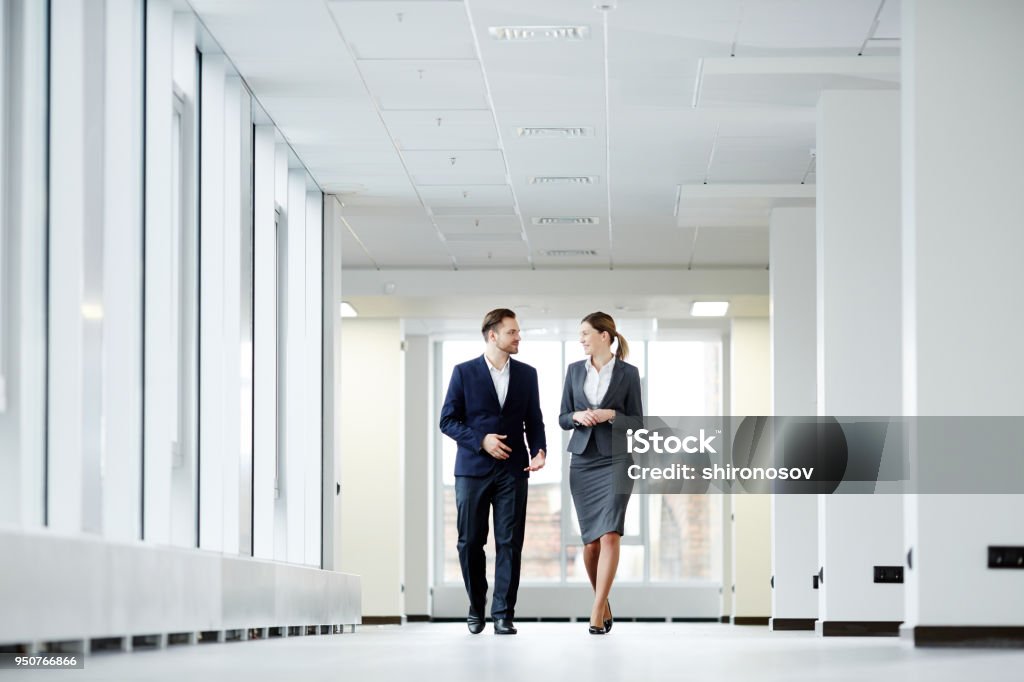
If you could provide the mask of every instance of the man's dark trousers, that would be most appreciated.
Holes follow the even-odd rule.
[[[513,475],[506,466],[495,466],[484,476],[456,476],[455,490],[456,494],[458,539],[458,553],[467,592],[470,599],[470,614],[484,618],[487,586],[484,546],[487,540],[490,510],[493,505],[496,556],[495,565],[495,581],[491,609],[491,619],[514,618],[515,605],[520,576],[520,565],[524,537],[528,484],[528,478]]]

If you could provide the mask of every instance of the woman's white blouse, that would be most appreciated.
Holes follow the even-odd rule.
[[[596,409],[602,402],[607,392],[610,385],[615,360],[613,357],[607,364],[602,367],[600,371],[595,368],[589,359],[586,364],[587,372],[584,384],[584,393],[592,409]]]

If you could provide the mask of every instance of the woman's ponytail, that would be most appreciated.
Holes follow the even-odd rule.
[[[627,358],[629,351],[629,346],[624,336],[616,330],[615,335],[618,345],[615,355],[617,360],[624,360]]]

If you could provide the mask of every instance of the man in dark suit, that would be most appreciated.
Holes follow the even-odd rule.
[[[477,634],[483,630],[487,591],[485,545],[488,533],[488,518],[493,505],[496,558],[491,614],[496,634],[516,634],[513,619],[519,580],[525,521],[529,472],[538,470],[545,465],[546,438],[540,405],[537,372],[533,367],[510,358],[519,351],[520,332],[514,311],[497,308],[486,315],[481,330],[487,346],[483,355],[455,366],[440,417],[440,430],[458,443],[455,467],[459,559],[470,604],[467,622],[470,633]]]

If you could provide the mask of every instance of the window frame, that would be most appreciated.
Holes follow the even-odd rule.
[[[642,398],[645,409],[649,404],[649,382],[650,344],[662,341],[699,341],[716,345],[719,359],[718,378],[721,388],[719,414],[725,414],[729,399],[728,382],[729,372],[727,352],[728,334],[724,326],[714,327],[698,327],[661,332],[631,340],[631,347],[643,346],[641,377]],[[433,573],[432,586],[450,588],[459,584],[445,579],[445,494],[443,444],[445,437],[435,423],[431,446],[433,450],[433,484],[431,488],[431,502],[434,521],[432,525]],[[537,580],[524,577],[520,584],[527,587],[548,587],[569,588],[583,584],[587,580],[568,579],[568,548],[582,546],[582,539],[573,522],[573,512],[569,481],[570,456],[563,456],[562,460],[559,562],[560,571],[558,580]],[[638,587],[682,586],[721,582],[718,578],[685,578],[674,580],[651,580],[651,536],[650,511],[647,496],[639,496],[642,501],[638,507],[640,527],[639,533],[623,536],[622,546],[639,546],[644,548],[642,577],[638,580],[619,579],[620,583]],[[467,341],[476,338],[472,333],[430,336],[433,371],[432,381],[435,414],[440,415],[444,399],[443,391],[449,378],[443,375],[443,346],[446,341]],[[567,344],[576,340],[574,336],[565,333],[544,340],[560,342],[562,368],[564,372],[568,362]],[[564,454],[571,433],[563,430],[560,449]]]

